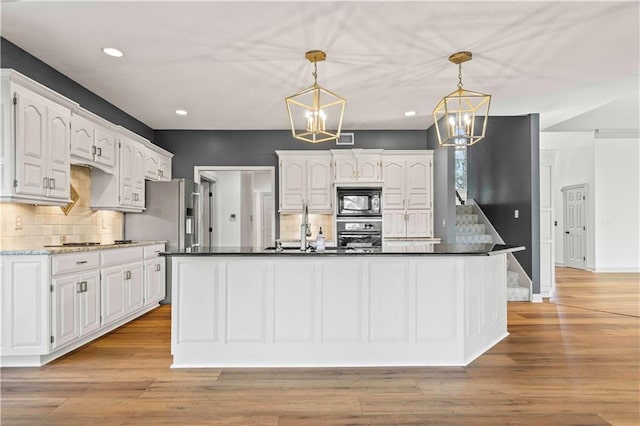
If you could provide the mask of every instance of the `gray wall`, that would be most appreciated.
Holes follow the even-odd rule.
[[[489,120],[486,138],[468,149],[468,197],[475,199],[506,243],[526,246],[526,251],[513,253],[533,281],[533,294],[540,294],[539,265],[540,252],[539,243],[539,118],[537,113],[525,116],[513,117],[492,116]],[[519,210],[519,219],[514,218],[515,209]]]
[[[456,214],[455,207],[456,203],[455,190],[455,164],[454,149],[446,147],[440,147],[438,143],[435,127],[431,126],[427,131],[427,149],[434,150],[434,192],[433,197],[434,207],[434,235],[442,240],[443,243],[455,243],[456,219]]]
[[[84,108],[105,119],[115,124],[120,125],[152,141],[154,130],[85,88],[48,65],[4,38],[0,38],[0,68],[11,68],[78,103]]]
[[[193,166],[277,166],[276,150],[317,150],[362,148],[369,149],[377,148],[390,149],[427,149],[425,130],[390,131],[355,131],[355,142],[353,146],[336,145],[332,142],[311,144],[293,139],[289,130],[222,131],[210,130],[155,130],[153,143],[175,154],[172,169],[173,177],[193,177]]]

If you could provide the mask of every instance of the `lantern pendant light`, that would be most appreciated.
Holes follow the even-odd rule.
[[[458,65],[458,89],[444,97],[434,109],[433,114],[439,145],[444,146],[470,146],[483,139],[486,132],[491,95],[471,91],[463,89],[461,64],[472,59],[472,52],[463,51],[452,54],[448,59]]]
[[[318,50],[307,51],[305,56],[314,66],[313,76],[314,80],[313,85],[285,99],[293,137],[306,142],[315,143],[335,140],[340,137],[342,122],[346,100],[329,90],[317,84],[317,62],[326,60],[325,52]]]

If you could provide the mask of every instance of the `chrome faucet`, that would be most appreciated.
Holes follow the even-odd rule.
[[[307,237],[311,237],[312,235],[308,218],[308,207],[306,203],[303,203],[302,209],[302,213],[300,231],[300,251],[306,251],[308,247],[307,246]]]

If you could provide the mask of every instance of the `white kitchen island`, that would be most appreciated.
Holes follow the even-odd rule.
[[[174,368],[210,367],[317,367],[466,365],[507,336],[506,307],[506,253],[523,247],[489,245],[467,246],[432,245],[425,247],[394,247],[366,252],[329,250],[321,253],[259,251],[249,248],[202,248],[195,251],[165,253],[172,264],[172,351]]]

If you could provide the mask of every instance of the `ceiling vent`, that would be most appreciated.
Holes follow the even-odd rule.
[[[336,145],[354,145],[354,133],[341,133],[340,137],[336,140]]]

